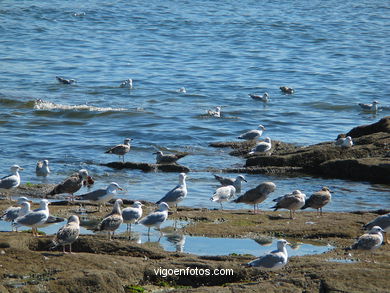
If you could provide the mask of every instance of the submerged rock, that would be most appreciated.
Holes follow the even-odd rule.
[[[152,164],[148,163],[130,162],[111,162],[109,163],[105,163],[101,165],[116,169],[137,169],[141,170],[145,172],[149,172],[159,170],[165,172],[183,172],[187,173],[191,170],[189,168],[179,164],[174,163],[172,164]]]

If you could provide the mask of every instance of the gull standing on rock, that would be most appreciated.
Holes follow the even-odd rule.
[[[126,223],[127,225],[127,231],[130,231],[131,233],[131,224],[133,224],[139,220],[142,216],[143,213],[142,208],[142,203],[138,201],[135,201],[132,206],[133,207],[128,207],[122,210],[123,223]]]
[[[169,205],[165,202],[161,202],[159,205],[159,209],[151,213],[145,217],[138,221],[138,223],[148,227],[148,235],[149,237],[151,227],[154,227],[160,230],[160,238],[162,234],[162,233],[160,229],[161,224],[167,220],[168,216]]]
[[[16,218],[19,217],[23,216],[29,212],[30,212],[30,201],[25,197],[22,197],[18,198],[17,203],[22,206],[20,207],[16,207],[12,206],[8,208],[4,211],[0,217],[1,220],[12,223],[12,231],[14,231],[14,228],[13,223]]]
[[[331,194],[332,192],[328,187],[324,186],[321,190],[314,193],[306,200],[305,205],[300,209],[313,208],[317,209],[317,214],[318,216],[319,212],[322,217],[322,207],[323,207],[331,201]]]
[[[266,136],[265,141],[259,142],[256,145],[248,154],[251,155],[257,153],[266,153],[270,151],[272,147],[271,140],[268,136],[267,138]]]
[[[251,140],[255,140],[260,138],[263,133],[266,129],[263,125],[259,125],[258,128],[259,129],[251,130],[249,131],[244,133],[237,137],[238,139]]]
[[[123,203],[122,199],[117,199],[114,204],[114,206],[112,212],[103,219],[98,225],[97,231],[107,231],[108,233],[109,240],[112,240],[112,236],[114,235],[115,230],[117,230],[123,222],[122,212],[121,211],[120,207]]]
[[[36,167],[36,175],[39,176],[44,176],[44,177],[48,176],[50,172],[49,166],[49,162],[48,160],[44,160],[42,161],[38,161]]]
[[[12,173],[0,179],[0,191],[3,190],[9,190],[17,188],[20,184],[21,183],[21,179],[19,173],[19,171],[21,171],[24,169],[17,165],[13,165],[10,169]],[[7,196],[8,199],[11,199],[9,198],[11,197]]]
[[[37,209],[15,219],[15,227],[25,226],[30,227],[32,228],[32,232],[33,236],[38,236],[38,233],[37,228],[48,220],[49,216],[49,210],[48,205],[51,203],[46,199],[42,199],[40,203],[40,207]]]
[[[163,154],[163,152],[162,151],[158,151],[152,154],[156,154],[156,164],[167,164],[176,163],[176,161],[186,156],[188,154],[186,153],[168,154]]]
[[[377,112],[378,110],[378,104],[381,104],[377,101],[375,100],[371,103],[373,104],[367,104],[361,103],[357,104],[361,107],[362,110],[366,111]]]
[[[290,210],[290,219],[294,219],[294,217],[295,211],[303,207],[305,203],[306,195],[300,192],[302,191],[298,190],[294,190],[293,192],[277,198],[273,200],[273,201],[277,202],[275,206],[271,207],[272,209],[273,207],[275,212],[279,209],[286,209]]]
[[[351,136],[348,136],[344,138],[342,137],[340,137],[336,140],[335,145],[340,147],[343,148],[349,148],[353,146],[353,142]]]
[[[368,234],[364,234],[358,238],[358,240],[350,247],[348,249],[364,250],[368,250],[372,251],[380,247],[383,241],[383,237],[382,232],[385,232],[382,228],[378,226],[374,226],[369,232]]]
[[[221,210],[223,210],[223,206],[222,203],[228,201],[235,196],[236,190],[234,186],[232,185],[228,185],[230,186],[223,186],[218,188],[210,199],[211,201],[220,203],[221,207]]]
[[[87,201],[94,204],[98,204],[99,206],[99,211],[101,210],[101,206],[112,199],[117,193],[117,190],[123,190],[117,183],[113,182],[112,182],[105,188],[98,189],[88,193],[76,196],[75,199],[78,200],[83,201]]]
[[[390,232],[390,213],[387,213],[387,214],[380,216],[376,218],[370,222],[365,225],[364,224],[364,229],[369,230],[367,229],[371,229],[375,226],[378,226],[382,228],[384,230],[383,234],[384,233],[385,242],[390,245],[390,241],[387,237],[387,233]]]
[[[176,187],[171,190],[162,198],[158,201],[155,203],[158,204],[164,202],[170,206],[176,205],[176,211],[177,209],[177,203],[181,201],[186,197],[187,193],[187,189],[185,180],[187,176],[185,173],[180,173],[179,176],[179,183]]]
[[[264,102],[264,103],[269,102],[269,94],[266,92],[261,96],[253,94],[248,94],[252,99],[257,100]]]
[[[219,181],[222,186],[227,186],[231,185],[235,187],[235,192],[237,193],[241,193],[242,181],[248,182],[247,181],[243,175],[239,175],[235,178],[221,177],[223,176],[216,175],[214,174],[215,179]]]
[[[85,169],[80,169],[78,172],[73,174],[67,178],[61,183],[55,186],[47,195],[49,195],[53,196],[57,194],[65,194],[63,193],[70,194],[73,198],[73,194],[77,192],[83,185],[83,181],[87,179],[88,177],[88,171]]]
[[[78,239],[80,232],[80,223],[79,219],[77,215],[73,215],[68,218],[67,224],[60,228],[52,241],[52,244],[51,249],[53,249],[57,247],[58,246],[63,246],[63,253],[67,253],[65,249],[65,245],[69,245],[69,253],[72,253],[72,243],[76,241]]]
[[[111,154],[115,154],[119,156],[119,160],[122,156],[122,162],[124,162],[124,156],[129,152],[131,147],[130,142],[133,140],[130,138],[126,138],[123,144],[119,144],[107,150],[105,153]]]
[[[210,116],[218,118],[222,117],[221,116],[221,108],[222,107],[218,106],[214,108],[216,109],[214,110],[210,110],[212,109],[207,110],[207,114]]]
[[[256,206],[258,212],[259,208],[258,210],[258,204],[264,201],[269,195],[271,193],[276,190],[276,185],[272,182],[265,182],[260,184],[256,187],[247,191],[241,196],[232,202],[239,203],[253,204],[254,212],[255,214],[256,212]]]
[[[277,250],[275,250],[259,258],[248,263],[247,266],[252,267],[256,267],[260,268],[264,270],[277,270],[282,268],[287,264],[288,260],[288,256],[287,252],[286,245],[290,245],[290,243],[283,239],[281,239],[277,241]]]

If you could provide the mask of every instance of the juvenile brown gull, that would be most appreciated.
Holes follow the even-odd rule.
[[[382,232],[385,232],[382,228],[378,226],[375,226],[371,228],[371,229],[368,234],[364,234],[358,238],[358,240],[349,248],[351,249],[364,250],[368,250],[372,251],[380,247],[383,241],[383,237]]]
[[[48,194],[49,195],[53,196],[57,194],[70,194],[71,196],[79,190],[83,185],[83,181],[87,179],[88,175],[88,171],[86,169],[82,169],[75,173],[73,174],[67,178],[61,183],[55,186]]]
[[[264,201],[269,195],[271,193],[276,190],[276,185],[272,182],[265,182],[260,184],[256,187],[247,191],[241,196],[233,201],[233,202],[237,203],[241,203],[252,204],[254,209],[254,213],[256,213],[256,206],[258,212],[259,208],[258,210],[258,204]]]
[[[241,193],[242,181],[248,182],[247,181],[243,175],[239,175],[235,178],[230,178],[217,175],[214,174],[215,179],[219,181],[222,186],[234,185],[232,186],[234,186],[236,190],[234,191],[237,193]]]
[[[98,225],[97,231],[107,231],[109,239],[112,240],[112,236],[114,235],[115,230],[117,230],[123,222],[122,212],[121,211],[120,207],[123,203],[122,199],[117,199],[114,204],[114,206],[112,212],[103,219]]]
[[[76,241],[78,239],[80,232],[80,222],[78,216],[74,215],[73,215],[68,218],[67,224],[60,228],[52,241],[52,244],[51,249],[55,249],[58,245],[63,247],[63,253],[67,253],[65,247],[67,245],[69,245],[69,253],[72,253],[72,243]]]
[[[286,209],[290,210],[290,218],[293,219],[294,217],[295,211],[303,207],[305,203],[306,195],[300,192],[302,191],[298,190],[294,190],[293,192],[277,198],[273,200],[273,201],[277,202],[275,206],[271,207],[276,211],[279,209]]]
[[[124,163],[124,156],[129,152],[131,147],[130,142],[133,140],[130,138],[126,138],[123,144],[119,144],[107,150],[105,153],[111,154],[115,154],[119,156],[119,160],[122,156],[122,160]]]
[[[322,215],[322,208],[331,201],[331,192],[332,192],[328,187],[324,186],[321,190],[314,193],[305,201],[305,205],[300,209],[313,208],[317,209],[317,216],[320,212],[321,217]]]
[[[259,125],[258,128],[258,129],[251,130],[244,133],[237,137],[238,139],[251,140],[255,140],[260,138],[263,133],[266,129],[263,125]]]
[[[162,151],[158,151],[152,154],[156,154],[156,164],[167,164],[176,163],[176,161],[186,156],[188,154],[186,153],[168,154],[163,154],[163,152]]]
[[[277,249],[259,258],[248,263],[247,266],[260,268],[264,270],[277,270],[282,268],[287,264],[288,260],[288,256],[286,246],[287,245],[291,244],[290,243],[283,239],[281,239],[277,241]]]

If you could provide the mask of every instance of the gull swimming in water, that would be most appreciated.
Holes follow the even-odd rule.
[[[292,94],[294,93],[294,89],[286,86],[282,86],[281,88],[280,86],[280,89],[283,93],[288,94]]]
[[[276,188],[276,185],[272,182],[263,182],[254,188],[249,190],[246,192],[241,196],[233,201],[233,202],[238,203],[244,203],[253,205],[253,210],[255,214],[256,212],[256,206],[258,212],[259,208],[258,210],[258,204],[262,202],[268,197],[270,193],[274,192]]]
[[[188,155],[187,153],[168,154],[163,154],[163,152],[162,151],[158,151],[152,154],[156,154],[156,164],[167,164],[176,163],[176,161]]]
[[[258,129],[251,130],[244,133],[237,137],[238,139],[251,140],[255,140],[260,138],[263,133],[266,129],[263,125],[259,125],[258,128]]]
[[[261,101],[267,103],[265,102],[269,102],[269,98],[270,98],[269,94],[266,92],[261,96],[253,94],[248,94],[252,99]]]
[[[272,207],[276,211],[279,209],[286,209],[290,210],[290,219],[294,219],[294,217],[295,211],[303,207],[305,203],[306,195],[300,192],[302,191],[299,190],[294,190],[293,192],[277,198],[272,201],[278,202]]]
[[[300,209],[305,209],[309,207],[317,209],[317,216],[320,212],[321,217],[322,215],[322,207],[323,207],[331,201],[331,192],[332,192],[328,187],[324,186],[321,190],[314,193],[306,200],[305,205]]]
[[[159,209],[149,214],[145,217],[138,221],[138,223],[148,227],[148,235],[149,237],[151,227],[154,227],[160,230],[160,238],[162,234],[162,233],[160,229],[161,224],[167,220],[168,216],[169,205],[165,202],[161,202],[159,205]]]
[[[119,144],[107,150],[105,153],[114,154],[118,155],[120,160],[121,156],[124,163],[124,156],[129,152],[131,147],[130,142],[133,140],[130,138],[126,138],[123,144]]]
[[[231,185],[235,187],[235,192],[237,193],[241,193],[242,181],[248,182],[247,181],[243,175],[239,175],[235,178],[221,177],[223,176],[216,175],[214,174],[215,179],[219,181],[222,186],[226,186]]]
[[[223,210],[223,206],[222,203],[228,201],[235,196],[236,190],[234,186],[233,185],[229,185],[227,186],[223,186],[218,188],[210,199],[211,201],[220,203],[221,207],[221,210]]]
[[[114,235],[115,230],[117,230],[123,222],[122,212],[121,211],[120,207],[123,203],[122,199],[117,199],[114,204],[114,206],[112,212],[103,219],[98,225],[97,231],[107,231],[108,233],[109,240],[112,240],[112,236]]]
[[[77,82],[75,81],[77,80],[71,79],[66,79],[62,77],[58,76],[56,76],[56,80],[57,79],[59,83],[65,84],[69,84],[69,85]]]
[[[336,140],[335,145],[340,147],[343,148],[349,148],[353,146],[353,142],[351,136],[348,136],[344,138],[342,137],[340,137]]]
[[[53,196],[57,194],[65,194],[63,193],[70,194],[72,197],[74,193],[76,193],[83,185],[83,181],[87,179],[88,175],[88,171],[85,169],[80,169],[78,172],[73,174],[67,178],[61,183],[55,186],[47,195],[49,195]]]
[[[122,211],[123,223],[126,223],[127,225],[127,231],[131,231],[131,224],[133,224],[139,220],[142,216],[143,213],[142,208],[142,203],[138,201],[135,201],[131,207],[124,208]]]
[[[19,173],[19,171],[21,171],[24,169],[17,165],[13,165],[10,169],[12,173],[0,179],[0,192],[3,188],[3,190],[9,190],[17,188],[20,184],[21,183],[21,179]],[[10,198],[7,195],[8,199]]]
[[[281,239],[277,241],[277,249],[259,258],[248,263],[247,266],[260,268],[264,270],[277,270],[282,268],[287,264],[288,260],[288,256],[287,252],[286,245],[290,245],[290,243],[283,239]]]
[[[17,199],[17,203],[22,206],[16,207],[12,206],[8,208],[4,211],[0,217],[0,219],[4,221],[13,223],[16,218],[22,216],[23,216],[29,212],[30,212],[30,201],[25,197],[20,197]],[[14,230],[14,226],[12,224],[12,231]]]
[[[378,104],[381,104],[377,101],[375,100],[371,103],[373,104],[368,104],[360,103],[358,104],[362,110],[366,111],[377,112],[378,110]]]
[[[38,161],[36,167],[36,175],[39,176],[44,176],[44,177],[48,176],[51,171],[50,172],[49,166],[49,162],[48,160],[44,160],[42,161]]]
[[[80,232],[80,223],[79,219],[77,215],[73,215],[68,218],[67,224],[60,228],[52,241],[52,244],[51,249],[53,249],[57,247],[58,246],[63,246],[63,253],[67,254],[65,247],[67,245],[69,245],[69,253],[72,253],[72,243],[76,241],[78,239]]]
[[[221,116],[221,108],[222,107],[218,106],[214,108],[216,109],[214,110],[210,110],[212,109],[207,110],[207,114],[210,116],[218,118],[222,117]]]
[[[37,209],[15,219],[14,224],[15,222],[15,227],[25,226],[30,227],[32,228],[32,232],[33,236],[38,236],[37,228],[39,227],[47,221],[49,217],[49,210],[48,205],[51,203],[46,199],[42,199],[40,203],[40,207]]]
[[[133,83],[132,79],[127,79],[123,81],[120,85],[121,88],[128,87],[126,88],[132,89],[133,87]]]
[[[179,176],[179,184],[171,190],[162,198],[158,201],[155,203],[158,204],[164,202],[170,206],[176,205],[176,211],[177,209],[177,204],[185,198],[187,194],[187,189],[185,180],[187,176],[185,173],[180,173]]]
[[[387,233],[390,232],[390,213],[387,213],[387,214],[380,216],[376,218],[370,222],[365,225],[364,224],[364,229],[368,230],[371,229],[375,226],[377,226],[381,227],[384,231],[383,233],[384,233],[385,242],[390,245],[390,241],[387,237]]]
[[[112,182],[105,188],[103,188],[95,190],[85,194],[79,195],[75,197],[76,200],[87,201],[94,204],[98,204],[99,206],[99,211],[101,210],[101,206],[112,199],[117,193],[117,190],[123,190],[117,183],[113,182]]]
[[[375,226],[371,228],[371,229],[368,234],[364,234],[358,238],[358,239],[349,249],[365,250],[369,250],[372,251],[380,247],[383,241],[383,237],[382,232],[385,232],[382,228],[378,226]]]
[[[254,148],[247,154],[251,155],[257,153],[266,153],[270,151],[272,147],[271,139],[268,137],[266,137],[264,141],[258,142]]]
[[[183,87],[182,87],[177,91],[180,93],[186,93],[186,89]]]

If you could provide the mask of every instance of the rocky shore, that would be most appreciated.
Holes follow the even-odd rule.
[[[367,181],[388,184],[390,183],[390,117],[388,116],[373,124],[361,126],[354,128],[346,134],[340,134],[339,137],[351,136],[354,144],[351,148],[342,148],[335,145],[335,142],[323,142],[318,144],[307,146],[297,146],[278,141],[273,142],[273,146],[271,150],[271,155],[267,154],[261,155],[247,155],[256,143],[251,141],[241,142],[230,142],[212,143],[211,146],[216,147],[230,147],[234,150],[229,154],[236,156],[241,156],[247,159],[244,167],[238,168],[232,168],[224,170],[225,172],[248,173],[296,174],[307,174],[326,177]]]

